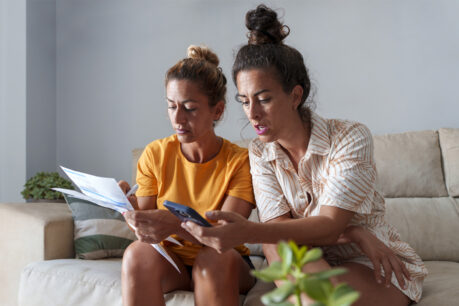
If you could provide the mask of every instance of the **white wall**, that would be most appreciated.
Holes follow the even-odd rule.
[[[144,146],[152,140],[169,135],[172,131],[166,117],[163,81],[165,70],[185,55],[187,45],[205,43],[215,50],[221,59],[223,69],[229,78],[234,52],[245,40],[244,14],[249,8],[253,8],[259,1],[191,1],[185,0],[165,1],[81,0],[77,1],[58,1],[57,6],[57,82],[58,120],[57,155],[59,163],[96,174],[130,179],[130,149]],[[304,55],[316,88],[317,111],[324,116],[351,119],[366,123],[374,133],[400,132],[410,130],[435,129],[446,126],[459,127],[459,95],[455,87],[459,80],[459,24],[455,13],[459,12],[459,2],[446,0],[434,1],[406,0],[376,1],[267,1],[274,6],[285,8],[279,11],[292,30],[287,42],[300,50]],[[219,134],[231,140],[239,139],[244,116],[234,101],[235,88],[230,82],[226,118],[218,129]],[[248,127],[245,134],[253,135]]]
[[[56,171],[56,0],[28,0],[27,7],[27,179],[39,172],[44,171],[51,172]]]
[[[56,1],[54,22],[52,0],[28,0],[28,4],[37,2],[46,5],[28,11],[27,23],[36,22],[36,28],[29,27],[27,41],[27,75],[25,66],[26,48],[26,0],[1,0],[0,49],[1,70],[0,87],[0,201],[16,199],[26,177],[41,168],[53,168],[55,163],[99,175],[130,179],[130,152],[132,148],[145,146],[149,141],[172,134],[166,115],[163,78],[166,70],[184,55],[188,45],[205,43],[215,50],[220,57],[222,66],[229,79],[228,108],[224,122],[217,129],[219,134],[231,140],[239,139],[245,116],[233,98],[235,93],[230,74],[234,53],[245,40],[244,14],[247,10],[256,6],[260,1],[168,0],[72,0]],[[459,126],[459,93],[456,89],[459,79],[459,25],[457,18],[459,2],[452,0],[347,0],[291,0],[287,1],[265,1],[269,5],[277,7],[292,31],[286,42],[303,53],[316,88],[317,112],[327,117],[344,118],[365,122],[376,134]],[[245,137],[254,136],[249,127],[244,130]]]
[[[0,0],[0,114],[0,201],[22,201],[20,193],[26,177],[26,0]]]

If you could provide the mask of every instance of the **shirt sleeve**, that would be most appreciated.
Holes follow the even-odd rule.
[[[336,138],[336,143],[332,144],[332,150],[330,154],[329,169],[328,177],[319,200],[319,205],[325,205],[332,206],[363,214],[371,214],[375,189],[376,172],[373,157],[373,145],[371,133],[367,127],[357,123],[340,133]]]
[[[245,153],[240,155],[237,162],[237,166],[235,172],[232,177],[227,190],[226,194],[230,196],[242,199],[254,205],[255,205],[255,201],[253,193],[252,181],[250,173],[250,166],[247,151]]]
[[[136,181],[139,187],[135,194],[138,196],[153,196],[158,194],[158,185],[156,176],[154,171],[155,167],[154,152],[148,145],[141,155],[138,162],[137,166],[137,170]]]
[[[259,216],[261,222],[266,222],[290,212],[290,208],[284,195],[275,173],[273,162],[264,161],[261,157],[261,152],[258,146],[252,142],[249,146],[249,155],[254,194]]]

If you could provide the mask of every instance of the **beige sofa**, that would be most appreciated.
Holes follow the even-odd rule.
[[[438,131],[411,132],[374,137],[376,162],[378,170],[378,185],[386,199],[387,218],[399,231],[403,239],[410,243],[426,263],[429,273],[424,285],[423,297],[419,305],[459,305],[459,299],[459,196],[459,129],[442,129]],[[0,269],[0,304],[29,306],[74,305],[121,305],[120,259],[96,260],[83,260],[73,259],[73,224],[70,212],[65,204],[12,204],[0,204],[0,246],[2,257]],[[241,296],[241,305],[261,305],[258,298],[273,285],[259,282],[246,296]],[[191,292],[178,291],[166,295],[167,305],[193,305],[193,296]],[[253,256],[253,260],[258,269],[263,263],[263,257]],[[259,246],[252,245],[255,254],[260,254]],[[138,159],[139,150],[134,152],[133,164]]]

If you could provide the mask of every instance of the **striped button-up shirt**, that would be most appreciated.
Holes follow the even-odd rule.
[[[306,153],[300,160],[296,171],[290,159],[277,142],[264,143],[257,139],[252,141],[249,147],[249,153],[254,191],[261,222],[266,222],[290,212],[293,218],[300,218],[319,215],[322,205],[338,207],[355,213],[350,223],[367,228],[404,260],[413,280],[403,292],[416,302],[421,297],[422,282],[427,272],[420,258],[408,244],[402,241],[394,228],[385,222],[384,218],[385,206],[384,199],[375,187],[376,171],[373,155],[373,145],[371,133],[367,127],[359,123],[335,119],[327,120],[312,112],[312,129]],[[324,248],[326,259],[333,264],[349,261],[359,262],[373,269],[371,262],[355,244],[344,244]],[[398,285],[394,275],[394,285]]]

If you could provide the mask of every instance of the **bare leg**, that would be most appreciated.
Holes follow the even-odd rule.
[[[396,306],[409,305],[411,301],[406,295],[391,283],[389,288],[385,287],[385,285],[377,283],[374,276],[373,270],[363,265],[356,263],[346,263],[340,266],[348,269],[348,273],[345,274],[338,277],[339,282],[345,282],[355,289],[360,292],[361,296],[353,305],[358,306],[368,305],[381,306],[387,305]]]
[[[239,305],[239,293],[246,293],[254,285],[255,280],[249,273],[250,269],[249,265],[244,261],[239,253],[234,250],[230,250],[222,254],[217,253],[214,249],[207,247],[203,247],[196,259],[193,268],[193,278],[195,301],[195,305],[216,305],[220,306],[229,305]]]
[[[334,285],[341,282],[345,282],[360,293],[361,295],[358,301],[353,304],[355,306],[367,306],[365,305],[380,306],[388,305],[395,306],[405,306],[410,304],[410,299],[397,288],[391,284],[389,288],[386,288],[384,284],[377,284],[373,271],[369,268],[360,264],[354,263],[346,263],[340,266],[347,269],[349,273],[330,279]],[[277,245],[273,244],[263,244],[263,250],[269,263],[281,260],[277,252]],[[323,259],[309,264],[302,269],[306,272],[312,273],[322,271],[331,268],[329,264]],[[302,302],[306,305],[312,302],[307,296],[302,296]],[[276,286],[279,286],[283,283],[276,281]]]
[[[123,305],[128,306],[134,305],[138,306],[149,305],[165,305],[163,294],[177,289],[190,290],[190,278],[186,269],[181,260],[171,252],[169,253],[183,273],[178,273],[172,265],[149,244],[135,241],[126,250],[123,257],[122,268],[122,293]]]

